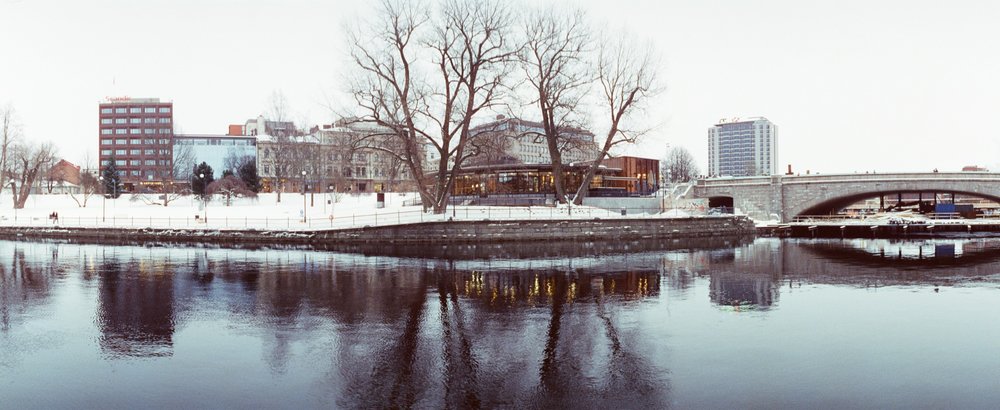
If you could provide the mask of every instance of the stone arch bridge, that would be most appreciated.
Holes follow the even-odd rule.
[[[728,203],[754,219],[778,219],[783,222],[787,222],[801,215],[821,215],[833,213],[859,201],[884,195],[888,197],[903,193],[958,194],[978,197],[993,201],[1000,202],[1000,174],[976,172],[944,173],[929,173],[847,174],[719,178],[699,180],[694,184],[693,195],[698,198],[708,198],[711,203]]]

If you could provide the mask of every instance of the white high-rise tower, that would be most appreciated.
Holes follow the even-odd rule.
[[[764,117],[742,118],[722,119],[708,130],[708,167],[707,174],[714,177],[723,176],[747,176],[770,175],[778,174],[777,126]]]

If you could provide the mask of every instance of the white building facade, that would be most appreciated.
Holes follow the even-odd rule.
[[[471,143],[474,147],[480,144],[482,153],[472,158],[466,163],[472,165],[490,165],[504,163],[535,164],[548,164],[552,162],[544,129],[541,123],[514,118],[507,118],[500,116],[497,121],[477,126],[472,130],[472,134],[486,134],[479,141]],[[587,130],[568,127],[562,130],[562,140],[559,144],[562,163],[566,164],[586,162],[596,160],[598,148],[594,140],[594,134]]]
[[[709,177],[732,176],[764,176],[778,174],[778,131],[776,125],[764,117],[739,118],[723,119],[708,129],[708,166],[707,173]]]

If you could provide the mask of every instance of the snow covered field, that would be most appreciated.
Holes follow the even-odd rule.
[[[444,215],[425,214],[419,205],[403,206],[419,202],[416,194],[386,193],[385,208],[376,209],[376,194],[332,196],[327,194],[305,195],[294,193],[282,193],[282,201],[278,204],[275,194],[262,194],[256,199],[242,198],[234,199],[231,206],[226,206],[222,198],[217,197],[205,206],[192,195],[173,200],[167,207],[133,199],[131,195],[124,195],[117,199],[104,199],[100,196],[91,196],[86,207],[80,207],[69,195],[31,195],[24,209],[14,210],[9,192],[2,192],[0,196],[0,226],[157,228],[188,229],[225,229],[292,230],[345,229],[368,226],[378,226],[448,220],[499,220],[619,218],[688,217],[682,210],[660,213],[658,209],[645,210],[629,209],[624,217],[620,212],[584,206],[564,207],[512,207],[454,206]],[[58,213],[58,222],[48,218],[51,213]]]

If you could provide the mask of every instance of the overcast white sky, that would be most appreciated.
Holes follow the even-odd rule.
[[[624,26],[638,35],[651,38],[664,59],[662,75],[666,89],[649,110],[652,121],[664,124],[630,152],[646,157],[662,157],[667,145],[688,147],[704,170],[706,163],[706,129],[722,117],[765,116],[779,126],[779,164],[792,164],[796,171],[833,172],[957,170],[968,164],[987,165],[1000,172],[1000,142],[991,125],[1000,111],[1000,1],[715,1],[567,0],[585,10],[600,26]],[[263,112],[271,90],[282,89],[298,117],[314,124],[333,120],[325,102],[343,89],[340,79],[345,67],[341,28],[367,11],[366,2],[327,0],[236,1],[218,0],[90,1],[0,0],[0,102],[15,105],[28,138],[57,141],[62,156],[79,164],[87,150],[96,159],[98,128],[97,103],[107,96],[156,97],[174,102],[178,130],[188,133],[225,133],[227,124],[240,123]]]

